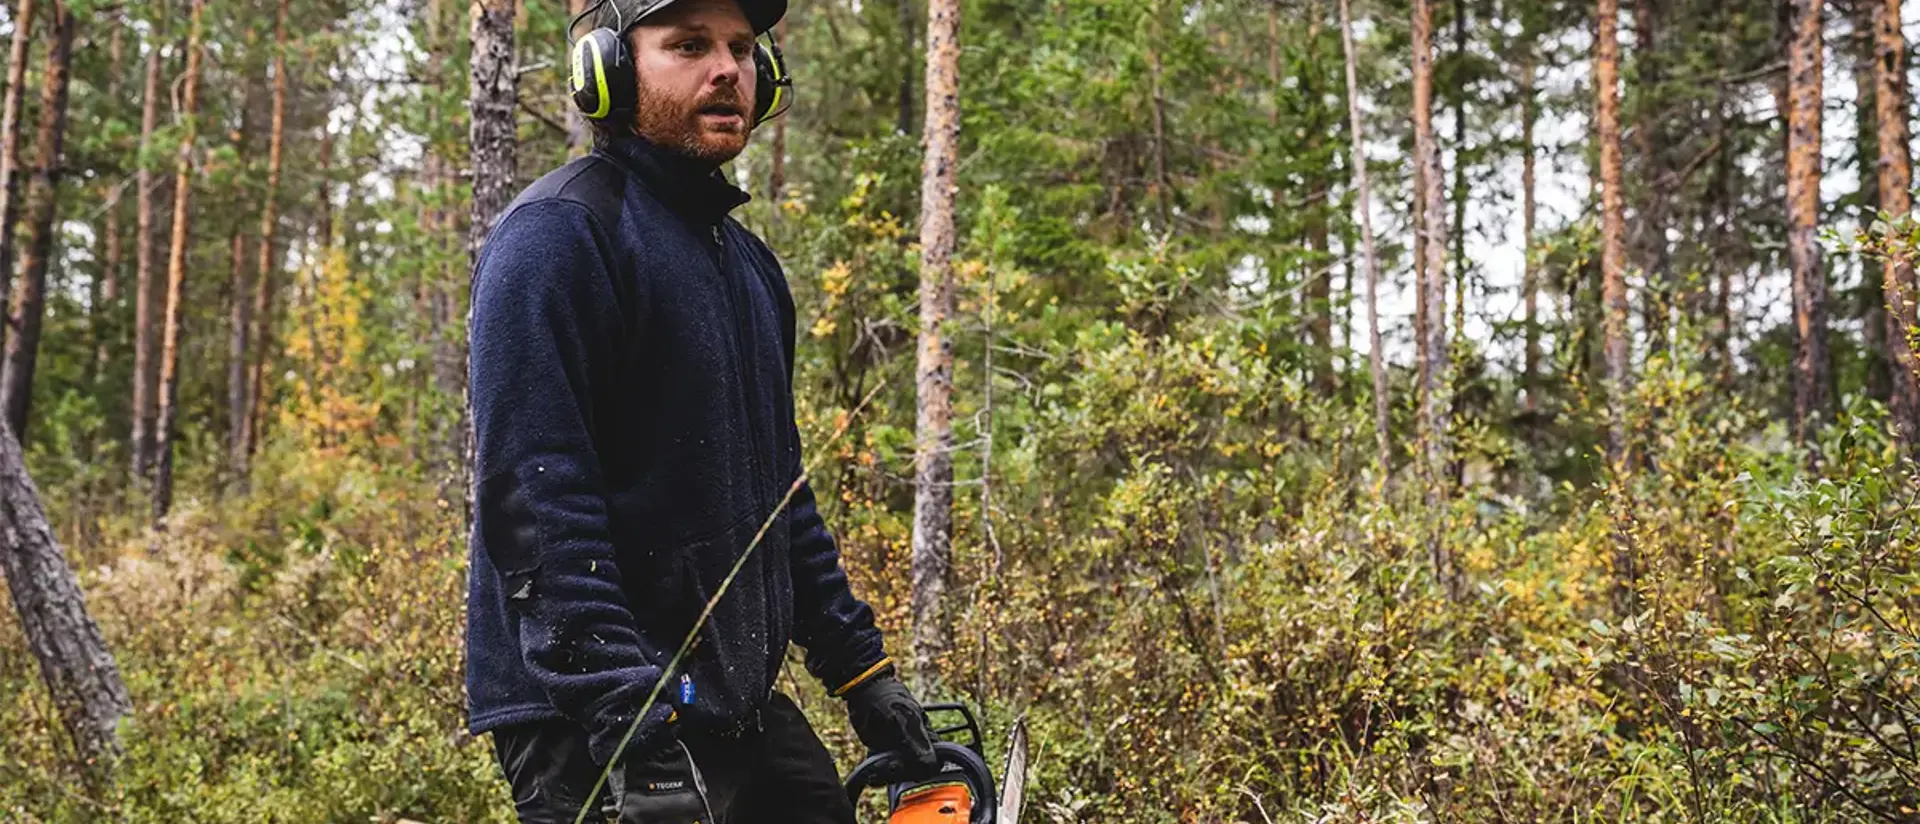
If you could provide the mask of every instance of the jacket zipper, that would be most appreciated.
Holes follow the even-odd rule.
[[[755,470],[753,477],[757,498],[767,499],[758,467],[762,457],[755,405],[758,401],[757,364],[746,353],[749,336],[745,318],[751,302],[742,278],[729,278],[726,272],[726,253],[723,223],[715,223],[712,228],[717,271],[727,282],[728,294],[733,297],[732,304],[736,339],[734,349],[743,384],[743,396],[750,438],[750,459]],[[763,599],[763,624],[762,628],[763,660],[772,661],[771,634],[774,625],[770,596]],[[761,551],[759,560],[764,580],[769,580],[773,574],[766,553]],[[760,698],[771,699],[772,679],[768,678],[769,695]]]

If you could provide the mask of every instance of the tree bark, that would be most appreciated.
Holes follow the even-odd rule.
[[[96,350],[92,371],[95,380],[105,372],[113,357],[113,344],[117,338],[114,332],[119,328],[120,273],[123,263],[124,251],[121,227],[120,202],[126,185],[122,182],[108,185],[103,193],[105,214],[102,242],[103,248],[98,301],[91,309],[90,327],[95,339]],[[106,97],[116,106],[120,105],[121,80],[120,67],[124,66],[125,34],[129,25],[124,17],[116,16],[111,23],[113,27],[109,48],[110,69]],[[115,152],[125,148],[120,141],[115,141]]]
[[[202,19],[206,0],[192,0],[182,99],[182,121],[185,125],[175,160],[176,168],[159,386],[156,434],[155,478],[151,516],[157,527],[171,509],[174,426],[177,414],[179,352],[188,246],[190,239],[189,216],[193,151],[197,132],[196,117],[202,59]]]
[[[1160,54],[1161,26],[1160,20],[1161,8],[1158,0],[1149,3],[1151,42],[1146,47],[1150,86],[1150,100],[1152,139],[1153,190],[1158,207],[1159,227],[1162,232],[1171,231],[1171,204],[1172,186],[1168,171],[1165,108],[1162,86],[1162,66]],[[931,36],[929,32],[929,62],[931,66]],[[929,79],[929,95],[932,87]]]
[[[1522,196],[1523,252],[1522,292],[1524,327],[1523,366],[1521,380],[1524,397],[1523,406],[1526,411],[1534,412],[1539,410],[1538,375],[1540,352],[1540,328],[1538,314],[1538,276],[1533,245],[1537,226],[1536,168],[1537,158],[1535,131],[1538,115],[1536,95],[1537,72],[1531,40],[1526,43],[1520,71],[1522,117]]]
[[[116,732],[118,721],[131,712],[131,702],[110,650],[86,609],[83,593],[48,523],[36,489],[27,472],[19,442],[0,421],[0,562],[24,633],[58,713],[90,778],[101,784],[120,750]]]
[[[243,221],[236,221],[230,232],[229,277],[229,357],[227,373],[228,416],[227,449],[229,478],[237,487],[242,474],[241,460],[235,457],[244,454],[244,433],[249,415],[247,384],[250,374],[249,341],[250,337],[252,294],[247,276],[248,270]]]
[[[1626,424],[1626,410],[1631,386],[1627,288],[1625,279],[1626,259],[1622,147],[1620,127],[1619,78],[1618,0],[1598,0],[1594,65],[1601,207],[1601,293],[1608,424],[1606,443],[1609,469],[1617,475],[1626,473],[1630,463]],[[1629,616],[1638,613],[1636,557],[1630,535],[1623,529],[1614,530],[1614,598],[1616,615]]]
[[[1827,345],[1827,286],[1816,234],[1818,229],[1823,95],[1822,71],[1823,55],[1823,0],[1791,0],[1790,37],[1788,60],[1788,129],[1787,174],[1788,252],[1792,273],[1796,346],[1794,366],[1794,402],[1792,428],[1797,444],[1810,445],[1819,428],[1827,410],[1827,388],[1831,379]]]
[[[1906,66],[1907,45],[1901,26],[1901,0],[1860,0],[1873,3],[1875,101],[1878,151],[1877,177],[1880,208],[1891,215],[1900,216],[1912,213],[1912,170]],[[1891,375],[1890,408],[1896,429],[1910,456],[1920,454],[1920,363],[1913,346],[1916,324],[1914,269],[1908,262],[1888,261],[1883,269],[1883,294],[1887,304],[1885,340]]]
[[[159,117],[161,54],[160,31],[157,24],[148,44],[144,76],[140,146],[136,176],[136,227],[135,250],[136,264],[134,344],[135,360],[132,383],[131,416],[131,458],[133,477],[136,484],[150,482],[152,474],[156,411],[155,394],[158,360],[155,356],[158,343],[154,318],[156,281],[153,276],[154,182],[149,156]],[[167,13],[167,3],[161,2],[156,19],[165,20]]]
[[[41,91],[41,119],[35,143],[39,161],[28,192],[27,217],[27,238],[8,323],[15,333],[7,337],[4,349],[4,368],[0,370],[0,406],[17,437],[26,431],[40,336],[44,317],[46,276],[54,246],[58,186],[62,171],[70,76],[70,58],[76,20],[66,3],[55,0],[51,7],[53,27]]]
[[[1377,458],[1383,484],[1390,473],[1392,465],[1390,448],[1388,378],[1385,365],[1378,307],[1378,265],[1370,214],[1370,189],[1364,149],[1365,141],[1364,121],[1358,97],[1357,60],[1353,40],[1350,0],[1339,0],[1350,128],[1352,183],[1355,194],[1365,271],[1370,352],[1369,363],[1372,381]]]
[[[515,193],[517,172],[515,120],[517,94],[513,23],[518,0],[481,0],[472,4],[469,92],[470,129],[469,145],[473,190],[468,231],[468,271],[475,265],[485,238]],[[451,504],[459,500],[463,517],[471,517],[471,492],[467,469],[471,464],[472,433],[466,407],[466,353],[463,324],[442,323],[443,332],[435,346],[435,381],[447,398],[462,398],[457,419],[448,426],[440,449],[447,460],[441,498]],[[441,288],[448,291],[442,311],[455,314],[460,285],[442,283]]]
[[[1423,172],[1418,200],[1423,221],[1416,227],[1424,242],[1424,282],[1419,287],[1424,296],[1424,349],[1419,378],[1422,390],[1420,420],[1424,457],[1425,501],[1435,520],[1428,538],[1434,574],[1454,597],[1458,595],[1459,581],[1452,568],[1439,517],[1446,475],[1448,412],[1447,381],[1448,361],[1446,309],[1446,256],[1448,233],[1443,174],[1439,166],[1439,150],[1433,134],[1433,56],[1431,0],[1413,0],[1412,9],[1413,87],[1415,145],[1415,164]]]
[[[1467,127],[1467,86],[1463,81],[1456,90],[1453,144],[1454,156],[1452,196],[1453,216],[1451,238],[1454,260],[1453,338],[1464,346],[1467,297],[1472,262],[1466,252],[1466,226],[1468,199]],[[1464,64],[1468,34],[1468,8],[1465,0],[1454,0],[1453,31],[1454,61],[1456,68]]]
[[[1628,324],[1623,177],[1619,103],[1619,83],[1618,0],[1598,0],[1594,66],[1596,105],[1595,123],[1599,145],[1599,174],[1601,193],[1601,258],[1604,352],[1608,390],[1607,458],[1611,467],[1624,469],[1628,445],[1625,422],[1625,409],[1630,388]]]
[[[1330,170],[1315,164],[1309,164],[1309,209],[1305,216],[1306,245],[1310,251],[1306,285],[1307,331],[1312,368],[1311,378],[1316,391],[1323,396],[1331,396],[1335,384],[1332,360],[1332,261],[1329,216],[1333,210],[1330,201]],[[1324,135],[1332,129],[1323,113],[1325,109],[1323,90],[1319,86],[1322,69],[1318,46],[1321,36],[1322,8],[1318,0],[1310,0],[1304,9],[1308,17],[1305,70],[1301,77],[1303,96],[1307,102],[1306,135],[1308,156],[1318,158],[1323,150]]]
[[[245,403],[241,444],[232,459],[243,485],[249,476],[251,458],[258,446],[259,416],[256,410],[261,408],[265,389],[266,366],[271,357],[274,328],[273,313],[276,269],[275,246],[278,224],[278,201],[281,182],[288,87],[286,52],[289,0],[279,0],[276,13],[275,48],[272,68],[274,79],[271,113],[267,178],[258,233],[258,261],[252,310],[254,347],[251,375],[245,382]]]
[[[917,401],[914,520],[911,557],[913,649],[917,675],[930,676],[945,638],[939,621],[941,601],[950,564],[953,486],[952,386],[953,349],[945,327],[954,310],[954,277],[951,259],[955,243],[956,162],[960,126],[958,92],[960,5],[958,0],[929,0],[926,40],[926,103],[921,215],[920,325],[916,373]]]
[[[248,386],[251,370],[250,356],[252,293],[247,277],[249,268],[245,244],[245,218],[235,218],[229,230],[229,355],[227,374],[228,414],[226,471],[230,482],[238,489],[244,476],[245,431],[249,417]],[[253,124],[251,113],[257,87],[255,78],[247,74],[239,79],[236,101],[241,116],[233,138],[234,156],[242,169],[250,165],[249,155]],[[250,52],[258,47],[258,31],[249,25],[245,39],[246,47]]]
[[[1844,6],[1851,23],[1847,38],[1847,63],[1855,80],[1853,158],[1857,176],[1854,205],[1861,227],[1870,227],[1879,214],[1877,112],[1877,83],[1874,70],[1875,6],[1878,0],[1853,0]],[[1885,332],[1888,328],[1883,278],[1876,276],[1868,260],[1862,259],[1862,279],[1854,300],[1863,327],[1862,390],[1865,396],[1891,406],[1892,374],[1894,365]]]
[[[11,285],[11,277],[14,270],[14,228],[19,212],[20,126],[26,83],[26,74],[36,0],[19,0],[13,15],[15,26],[12,34],[5,94],[0,106],[0,283]],[[0,294],[0,314],[7,314],[13,296]],[[0,328],[0,338],[4,338],[6,330]]]

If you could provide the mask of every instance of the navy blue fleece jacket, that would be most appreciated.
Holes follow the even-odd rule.
[[[720,177],[639,140],[627,138],[543,176],[515,200],[490,234],[473,275],[469,390],[477,442],[475,526],[471,538],[467,654],[470,729],[476,733],[515,723],[565,716],[587,727],[596,757],[606,759],[658,680],[669,679],[658,704],[641,721],[637,741],[647,747],[677,710],[673,729],[727,734],[750,725],[767,699],[790,639],[806,648],[809,670],[835,691],[869,676],[887,662],[870,608],[853,595],[810,488],[803,483],[786,506],[774,512],[802,469],[791,389],[795,317],[784,275],[768,248],[726,214],[749,198]],[[700,633],[689,660],[670,674],[665,667],[771,512],[775,519]]]

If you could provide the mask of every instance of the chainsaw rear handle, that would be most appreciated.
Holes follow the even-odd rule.
[[[974,750],[962,745],[940,740],[933,745],[944,772],[954,772],[968,784],[975,796],[969,824],[992,824],[997,810],[998,801],[995,795],[993,778],[987,764]],[[853,769],[845,782],[849,800],[857,804],[860,796],[867,790],[882,787],[902,774],[903,760],[895,753],[880,753],[864,760]]]

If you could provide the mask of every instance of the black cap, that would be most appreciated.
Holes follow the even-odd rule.
[[[599,0],[595,6],[582,16],[585,28],[571,32],[576,37],[593,28],[610,28],[622,34],[645,18],[673,4],[677,0]],[[769,31],[783,18],[788,6],[787,0],[736,0],[756,35]]]

